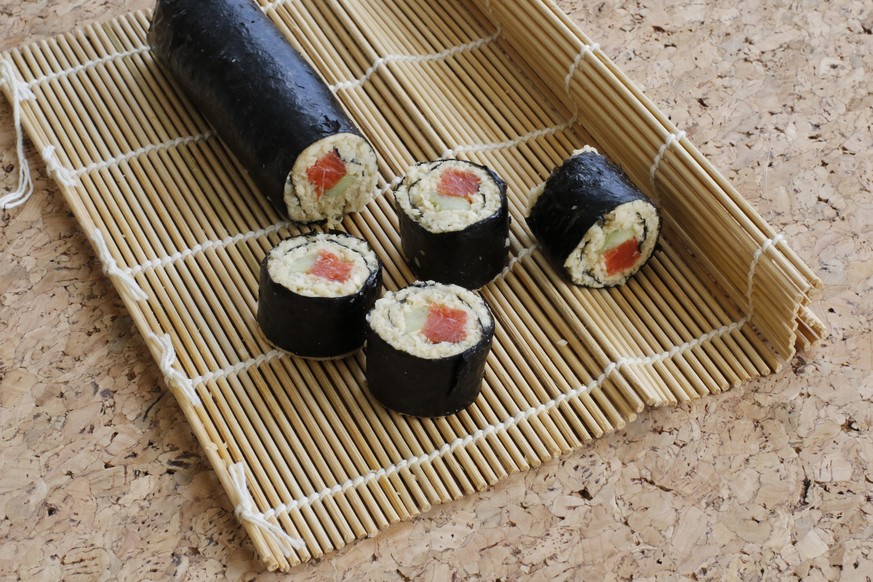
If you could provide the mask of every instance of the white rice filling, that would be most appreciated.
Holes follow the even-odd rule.
[[[312,297],[340,297],[353,294],[360,290],[372,272],[378,268],[378,259],[366,242],[354,237],[337,234],[316,234],[285,239],[270,251],[267,266],[270,279],[297,294]],[[323,250],[353,264],[349,277],[344,281],[335,281],[308,272],[316,261]]]
[[[495,214],[499,210],[501,203],[500,188],[487,171],[477,166],[453,160],[440,160],[416,165],[409,172],[395,193],[395,198],[403,212],[413,220],[430,232],[436,233],[460,231]],[[463,198],[439,194],[437,189],[444,172],[452,169],[472,173],[480,180],[479,188],[469,202]]]
[[[591,287],[603,287],[622,283],[648,260],[654,250],[660,226],[660,219],[654,206],[646,200],[637,200],[617,206],[598,223],[589,229],[575,249],[570,253],[564,265],[574,283]],[[632,237],[638,241],[640,254],[632,268],[608,276],[604,254]]]
[[[490,313],[484,301],[473,292],[458,286],[429,282],[424,286],[414,285],[395,292],[390,292],[377,301],[373,310],[368,314],[367,319],[373,330],[394,348],[424,359],[437,359],[449,357],[463,352],[475,345],[482,339],[484,329],[493,325]],[[467,314],[465,339],[456,343],[447,342],[433,343],[426,338],[423,331],[429,308],[433,304],[442,304],[449,308],[464,310]]]
[[[357,135],[348,133],[340,133],[325,138],[311,145],[298,156],[286,180],[284,191],[284,198],[289,217],[297,222],[312,222],[322,220],[337,220],[346,214],[362,210],[374,195],[378,176],[377,160],[375,151],[365,139]],[[333,191],[324,192],[319,198],[316,187],[308,179],[307,170],[321,158],[332,150],[336,151],[346,167],[346,175],[336,186]]]

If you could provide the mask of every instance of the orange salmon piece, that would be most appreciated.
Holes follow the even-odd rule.
[[[317,198],[320,198],[323,194],[336,186],[347,174],[347,170],[346,165],[335,150],[332,150],[320,158],[311,166],[306,170],[306,174],[309,181],[315,188]]]
[[[328,251],[321,250],[316,260],[310,268],[308,274],[320,277],[328,280],[342,283],[348,280],[354,267],[353,261],[347,261],[335,254]]]
[[[626,270],[634,266],[641,255],[638,241],[632,238],[605,252],[604,257],[607,274],[611,276]]]
[[[440,180],[437,186],[437,193],[444,196],[449,196],[463,198],[470,202],[473,196],[479,189],[481,183],[479,177],[472,172],[460,170],[452,168],[447,170],[441,175]]]
[[[464,341],[467,336],[466,327],[468,314],[464,310],[452,308],[442,304],[435,303],[429,306],[427,318],[422,330],[423,335],[432,343],[450,342],[455,343]]]

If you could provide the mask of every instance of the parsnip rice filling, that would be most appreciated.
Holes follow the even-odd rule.
[[[338,297],[350,295],[360,290],[371,274],[378,267],[378,260],[375,254],[364,241],[356,238],[333,234],[320,234],[311,236],[303,236],[284,240],[271,251],[267,266],[270,279],[297,294],[312,297]],[[325,262],[329,263],[328,268],[324,266]]]
[[[377,301],[367,319],[374,331],[394,348],[425,359],[437,359],[449,357],[464,352],[481,341],[484,328],[492,325],[490,312],[482,299],[471,291],[455,285],[430,284],[425,286],[416,285],[388,293]],[[429,316],[433,317],[434,312],[450,312],[458,310],[466,313],[461,341],[456,342],[446,341],[435,343],[428,339]]]
[[[574,283],[591,287],[600,287],[622,283],[642,265],[648,260],[654,250],[660,225],[660,219],[654,206],[645,200],[636,200],[618,206],[598,223],[589,229],[575,249],[570,253],[564,265]],[[607,259],[610,252],[623,246],[627,248],[630,240],[635,240],[637,245],[633,260],[628,262],[618,271],[611,269]]]
[[[378,171],[376,155],[371,145],[362,137],[349,133],[340,133],[322,139],[305,149],[297,158],[286,180],[284,191],[284,199],[290,219],[300,222],[310,222],[327,219],[336,219],[348,213],[362,210],[375,193]]]
[[[493,215],[499,210],[501,203],[500,188],[487,171],[475,165],[453,160],[440,160],[416,165],[409,172],[395,194],[396,200],[403,212],[427,230],[434,233],[451,232],[462,230]]]

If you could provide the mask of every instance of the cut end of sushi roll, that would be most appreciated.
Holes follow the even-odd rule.
[[[375,303],[381,288],[381,265],[376,255],[365,241],[346,234],[332,233],[298,236],[283,240],[268,253],[261,266],[257,321],[267,339],[276,346],[298,356],[310,358],[331,358],[344,356],[362,347],[366,336],[366,315]]]
[[[267,269],[272,281],[299,295],[314,297],[339,297],[351,294],[358,290],[378,267],[379,260],[364,240],[341,234],[317,234],[286,239],[271,250],[267,259]]]
[[[652,235],[660,230],[660,218],[656,208],[647,200],[637,200],[622,204],[603,216],[602,222],[593,226],[586,232],[578,246],[571,253],[564,264],[568,274],[574,283],[590,287],[607,287],[621,284],[638,271],[649,259],[655,248],[657,237]]]
[[[319,140],[307,148],[298,156],[286,181],[284,199],[289,217],[298,222],[307,223],[325,220],[336,221],[349,213],[362,210],[374,195],[378,174],[377,160],[375,151],[369,142],[362,137],[351,133],[338,133]]]
[[[388,294],[379,301],[367,317],[368,327],[366,378],[370,391],[387,408],[405,414],[424,417],[442,416],[455,413],[473,403],[480,393],[486,361],[494,334],[494,321],[488,306],[480,296],[459,286],[425,282]]]
[[[417,284],[389,294],[378,301],[367,319],[371,328],[393,347],[416,357],[427,359],[438,359],[460,354],[480,342],[483,336],[483,331],[494,327],[489,309],[481,298],[473,292],[456,285],[446,285],[431,282],[423,284]]]
[[[396,192],[395,197],[402,211],[428,231],[434,233],[454,232],[462,230],[495,214],[501,208],[505,187],[495,174],[483,166],[460,160],[439,160],[418,164],[411,169]]]

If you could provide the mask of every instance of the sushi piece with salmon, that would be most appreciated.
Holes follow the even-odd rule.
[[[439,160],[415,165],[406,175],[394,194],[398,209],[401,244],[404,256],[411,269],[419,279],[459,285],[469,289],[478,289],[498,275],[508,263],[508,239],[509,217],[505,182],[489,168],[470,162],[458,160]]]
[[[418,417],[433,417],[453,414],[471,405],[480,394],[486,361],[494,335],[494,319],[486,302],[476,293],[458,286],[429,282],[419,282],[395,292],[390,292],[378,301],[367,317],[366,379],[369,390],[378,401],[391,410]]]
[[[377,178],[377,160],[374,148],[358,131],[322,79],[252,0],[157,0],[148,36],[154,55],[215,130],[269,200],[281,212],[297,222],[338,221],[344,214],[361,210],[374,195]]]
[[[381,290],[381,262],[365,240],[342,233],[302,235],[285,239],[268,252],[261,264],[260,272],[257,320],[266,338],[277,347],[300,357],[323,359],[341,357],[361,349],[366,339],[366,315],[373,307]]]
[[[557,268],[574,284],[594,288],[610,287],[624,284],[648,261],[655,249],[661,226],[661,215],[653,202],[637,189],[623,171],[592,148],[587,147],[576,152],[552,173],[542,188],[530,198],[527,223],[544,253]]]

